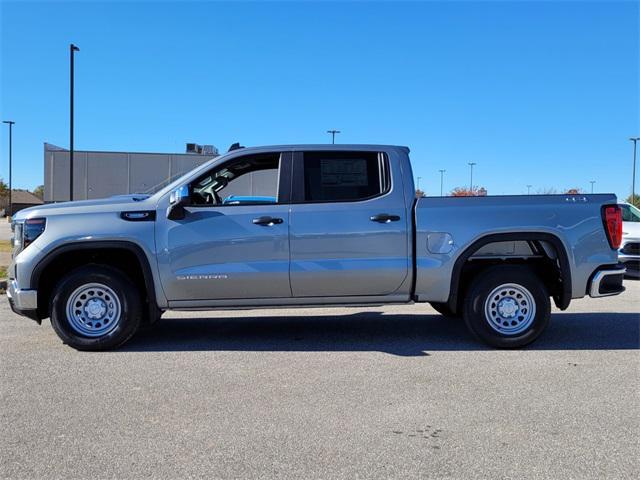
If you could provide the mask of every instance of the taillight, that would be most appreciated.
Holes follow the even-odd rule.
[[[621,208],[617,205],[610,205],[603,207],[603,220],[609,243],[612,249],[619,249],[622,239],[622,213]]]

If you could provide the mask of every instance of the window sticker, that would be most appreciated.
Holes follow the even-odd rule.
[[[324,187],[344,187],[348,186],[361,187],[368,185],[367,162],[365,159],[321,159],[321,185]]]

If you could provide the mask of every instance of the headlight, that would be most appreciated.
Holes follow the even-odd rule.
[[[46,218],[33,218],[25,220],[22,230],[22,249],[26,248],[29,245],[34,241],[44,232],[46,225]]]
[[[12,232],[13,230],[12,245],[13,253],[14,255],[21,250],[22,246],[22,232],[23,224],[16,222],[12,222]]]

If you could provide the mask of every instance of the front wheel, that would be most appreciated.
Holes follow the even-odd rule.
[[[544,330],[549,323],[551,307],[548,292],[540,279],[529,268],[517,266],[498,266],[489,269],[480,274],[473,280],[465,298],[463,315],[467,327],[480,339],[491,346],[499,348],[518,348],[533,342]]]
[[[142,311],[139,291],[132,281],[119,270],[107,266],[97,265],[90,265],[75,270],[64,277],[56,287],[51,300],[51,322],[54,329],[63,342],[78,350],[105,350],[118,347],[130,339],[137,330],[141,322]]]

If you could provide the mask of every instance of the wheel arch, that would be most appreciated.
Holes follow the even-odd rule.
[[[153,319],[158,310],[154,278],[149,260],[142,247],[132,241],[120,240],[98,240],[82,242],[72,242],[57,247],[46,255],[34,268],[31,274],[30,286],[38,290],[38,318],[46,318],[49,314],[49,301],[53,286],[49,284],[47,289],[41,291],[40,287],[43,283],[45,273],[70,255],[79,252],[83,253],[83,258],[89,258],[92,253],[99,254],[111,251],[124,252],[136,258],[138,264],[141,282],[144,287],[144,300],[147,304],[145,310]]]
[[[508,241],[533,241],[548,242],[555,250],[559,264],[558,268],[561,281],[561,288],[557,295],[553,296],[554,302],[559,309],[564,310],[569,306],[572,296],[572,279],[571,266],[566,247],[560,238],[554,234],[543,232],[509,232],[484,235],[470,244],[456,260],[452,271],[449,298],[447,303],[452,311],[457,312],[462,298],[461,293],[465,285],[461,285],[464,268],[472,255],[484,246],[492,243]]]

